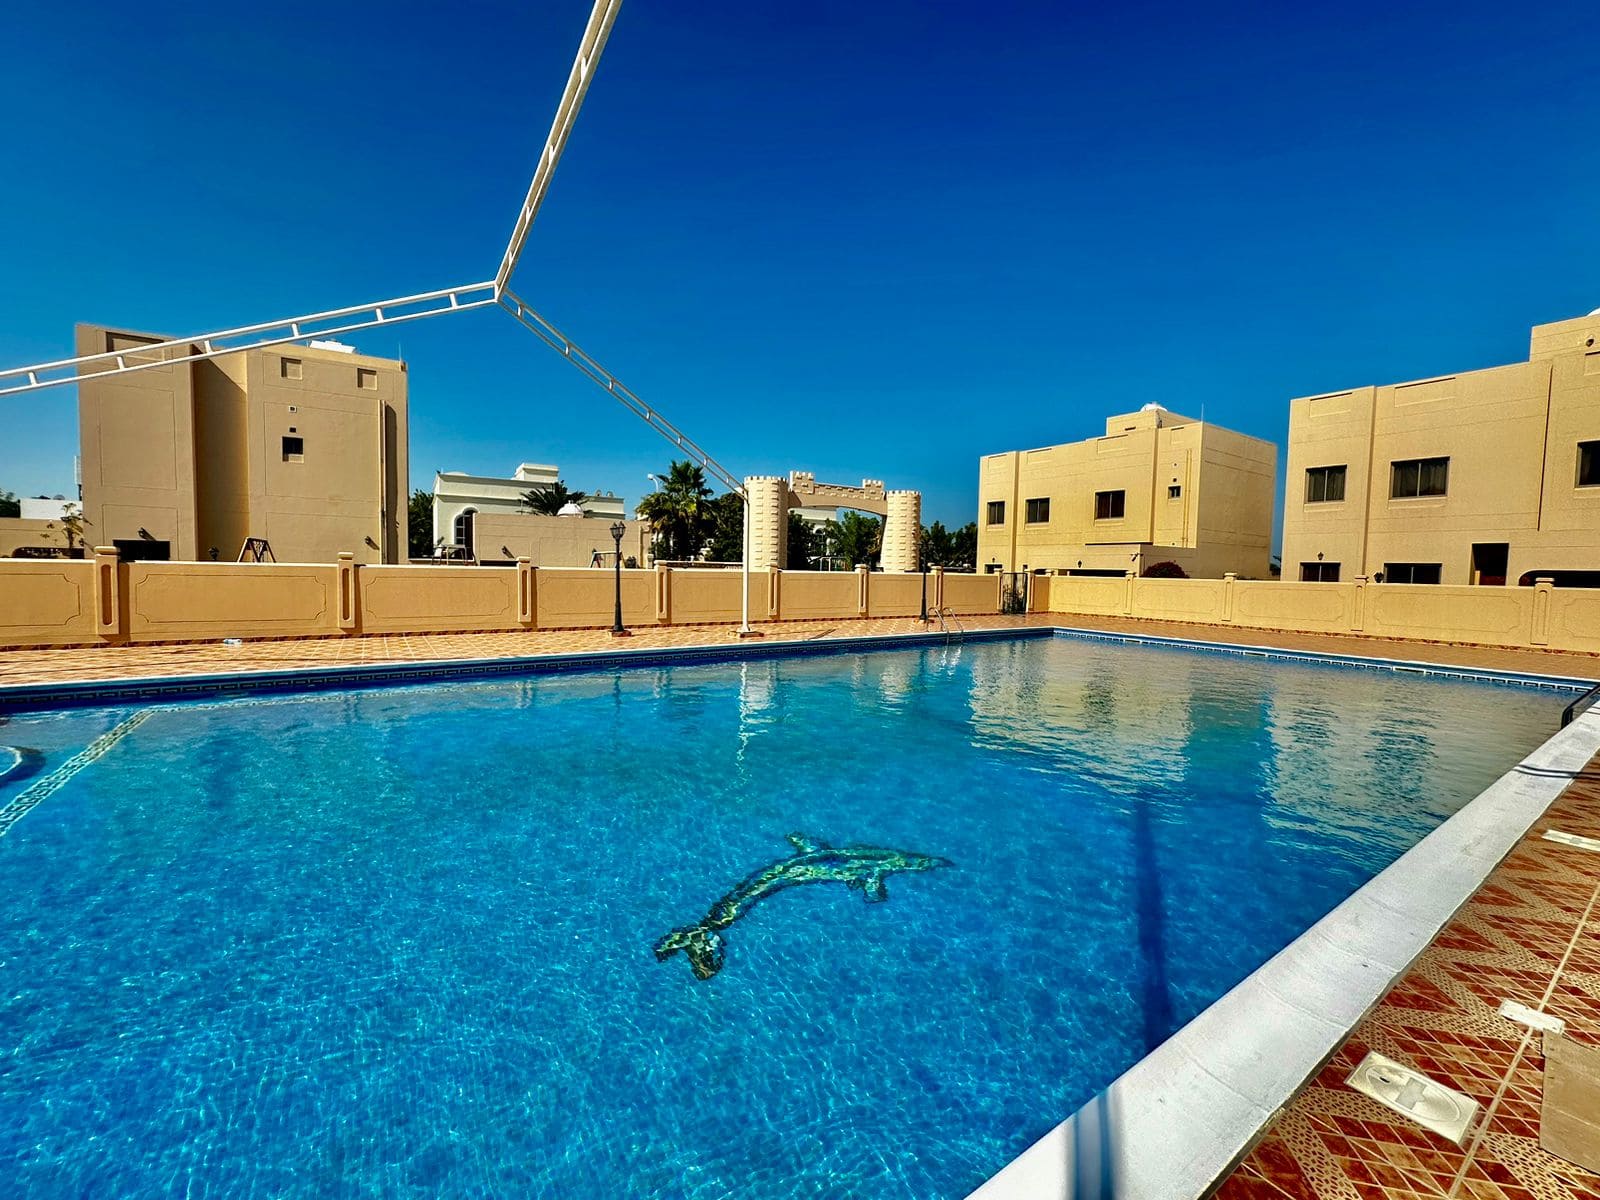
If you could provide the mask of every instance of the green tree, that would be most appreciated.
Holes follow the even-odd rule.
[[[422,489],[415,489],[410,496],[407,514],[408,556],[412,558],[426,558],[430,556],[433,548],[432,525],[433,495]]]
[[[820,553],[818,532],[796,512],[790,511],[788,515],[787,538],[787,570],[816,570]]]
[[[931,526],[923,527],[921,535],[921,565],[928,567],[936,565],[949,567],[953,554],[953,537],[941,522],[935,520]]]
[[[862,564],[876,565],[881,548],[882,523],[879,519],[846,509],[837,523],[830,523],[829,531],[833,554],[842,560],[848,570]]]
[[[711,561],[732,562],[743,562],[743,546],[745,503],[742,497],[730,491],[708,502],[712,522],[711,535],[707,556]]]
[[[661,489],[644,497],[638,505],[638,514],[651,523],[658,559],[687,560],[700,557],[713,531],[714,521],[710,500],[712,493],[706,484],[703,470],[689,460],[673,462]]]
[[[924,528],[922,536],[923,560],[926,566],[940,565],[951,571],[970,572],[975,569],[977,528],[974,522],[953,531],[947,531],[941,522],[936,521],[930,526]]]
[[[558,479],[545,490],[531,490],[523,494],[519,502],[521,506],[541,515],[559,515],[561,509],[568,503],[582,505],[588,498],[587,494],[581,491],[569,491],[562,480]]]
[[[976,571],[978,534],[976,522],[970,522],[951,533],[952,549],[950,560],[944,564],[949,570],[965,572]]]
[[[62,516],[47,524],[46,529],[55,529],[58,525],[66,536],[68,557],[81,557],[80,547],[85,543],[84,528],[88,523],[75,502],[64,505]]]
[[[9,517],[20,517],[20,503],[15,494],[8,490],[0,489],[0,518]]]

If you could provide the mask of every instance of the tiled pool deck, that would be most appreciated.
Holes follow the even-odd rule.
[[[248,641],[238,645],[194,643],[60,649],[0,649],[0,687],[31,684],[134,679],[202,674],[566,654],[600,651],[725,646],[742,643],[732,626],[634,627],[628,639],[616,639],[603,630],[446,634],[377,635],[337,638]],[[1281,648],[1299,652],[1365,656],[1541,674],[1600,678],[1600,656],[1534,650],[1496,649],[1382,639],[1294,633],[1069,614],[1034,614],[1027,616],[961,617],[965,630],[1061,626],[1118,633]],[[928,628],[914,618],[765,622],[758,627],[764,643],[920,633]]]
[[[1593,910],[1600,893],[1600,853],[1563,846],[1541,838],[1550,829],[1600,838],[1600,760],[1597,755],[1310,1083],[1280,1114],[1265,1136],[1217,1193],[1219,1200],[1418,1200],[1461,1196],[1475,1200],[1576,1200],[1600,1196],[1600,1176],[1547,1153],[1538,1145],[1544,1070],[1541,1039],[1496,1013],[1504,998],[1541,1008],[1567,1023],[1567,1036],[1581,1045],[1600,1046],[1600,914]],[[1370,1049],[1411,1066],[1481,1102],[1487,1113],[1462,1149],[1406,1121],[1345,1085],[1345,1078]]]
[[[1279,1113],[1259,1143],[1215,1193],[1224,1200],[1393,1200],[1457,1196],[1481,1200],[1575,1200],[1600,1197],[1600,1177],[1557,1158],[1538,1147],[1542,1060],[1540,1040],[1496,1013],[1501,1000],[1513,999],[1563,1017],[1574,1041],[1600,1047],[1600,855],[1541,840],[1546,828],[1600,838],[1600,760],[1597,756],[1336,1053],[1304,1090]],[[726,646],[740,641],[730,626],[643,628],[625,642],[600,631],[420,635],[56,650],[0,650],[0,687],[20,685],[579,653],[599,650]],[[962,619],[967,630],[1052,626],[1553,675],[1600,678],[1600,656],[1286,633],[1058,614]],[[1344,1079],[1370,1048],[1417,1068],[1481,1101],[1488,1113],[1463,1150],[1410,1124],[1345,1086]],[[789,622],[761,626],[766,644],[925,632],[920,621],[901,619]]]

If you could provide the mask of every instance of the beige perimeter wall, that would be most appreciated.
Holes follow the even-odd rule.
[[[1486,646],[1543,648],[1600,653],[1600,589],[1556,589],[1544,584],[1528,587],[1494,587],[1252,581],[1232,579],[1192,580],[1054,576],[1034,579],[1033,610],[1064,614],[1107,615],[1252,628],[1422,640]]]
[[[610,627],[616,598],[614,571],[586,568],[540,568],[525,560],[512,567],[362,565],[346,554],[335,564],[248,564],[197,562],[124,562],[103,549],[85,561],[0,559],[0,646],[57,646],[433,632],[477,632]],[[921,610],[922,576],[864,572],[783,572],[776,569],[751,573],[751,621],[914,616]],[[662,568],[621,571],[624,622],[631,627],[739,622],[742,596],[740,571]],[[928,605],[962,614],[995,613],[1000,605],[999,576],[954,575],[935,570],[927,575]]]

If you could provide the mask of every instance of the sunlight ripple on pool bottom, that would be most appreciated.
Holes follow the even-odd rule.
[[[1551,732],[1562,701],[1556,694],[1483,684],[1059,639],[255,700],[159,710],[0,838],[0,1029],[0,1167],[22,1195],[962,1196],[1447,816]],[[131,713],[126,708],[13,718],[3,740],[40,749],[50,771]],[[697,921],[717,933],[717,970],[700,972],[656,946]],[[840,856],[851,846],[949,860],[929,870]]]

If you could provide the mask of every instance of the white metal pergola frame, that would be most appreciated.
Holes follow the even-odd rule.
[[[742,481],[640,397],[510,289],[510,282],[584,100],[623,0],[595,0],[551,127],[494,279],[485,281],[123,349],[0,370],[0,396],[26,394],[53,387],[125,375],[161,366],[205,360],[231,353],[305,341],[456,312],[498,306],[626,407],[708,474],[740,497],[744,507],[741,636],[751,635],[750,616],[751,527],[749,497]]]

